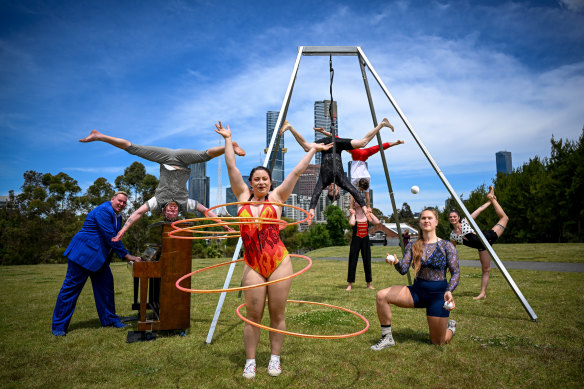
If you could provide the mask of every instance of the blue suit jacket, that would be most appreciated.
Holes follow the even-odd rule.
[[[122,216],[116,216],[109,200],[95,208],[87,215],[82,228],[73,238],[66,250],[64,254],[70,260],[90,271],[97,271],[102,267],[112,249],[122,259],[128,252],[121,242],[112,242],[111,239],[116,236],[122,225]]]

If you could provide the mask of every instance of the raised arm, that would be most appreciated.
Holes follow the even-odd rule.
[[[316,152],[330,149],[333,145],[332,143],[326,145],[318,143],[308,143],[309,150],[292,171],[285,179],[282,184],[277,187],[273,192],[274,199],[283,202],[287,200],[291,193],[299,178],[306,169],[315,153]]]
[[[325,131],[323,127],[313,127],[314,130],[328,137],[331,137],[332,139],[332,134],[329,132]]]
[[[216,125],[216,132],[225,138],[225,160],[232,190],[238,200],[242,194],[246,195],[249,190],[241,175],[241,174],[236,165],[235,154],[229,126],[223,127],[220,121]]]
[[[308,153],[310,149],[309,144],[302,135],[299,134],[291,125],[288,121],[285,121],[280,130],[280,135],[282,136],[286,130],[289,130],[293,135],[296,140],[303,149]]]
[[[124,235],[127,231],[136,221],[140,219],[142,215],[146,213],[149,209],[148,203],[145,203],[132,213],[132,214],[127,220],[123,227],[120,230],[115,237],[111,238],[113,242],[117,242],[121,240]]]
[[[479,216],[481,212],[488,208],[488,207],[491,203],[492,202],[488,202],[482,205],[474,211],[471,215],[472,218],[475,219]]]

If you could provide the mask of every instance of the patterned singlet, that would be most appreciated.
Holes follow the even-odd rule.
[[[245,250],[244,253],[244,261],[254,270],[267,279],[275,270],[288,254],[287,250],[280,238],[279,231],[279,224],[263,224],[259,221],[248,224],[241,224],[241,235]],[[272,204],[264,204],[259,216],[265,218],[278,219],[277,211]],[[239,209],[238,214],[239,217],[253,217],[253,215],[250,204],[246,204]]]

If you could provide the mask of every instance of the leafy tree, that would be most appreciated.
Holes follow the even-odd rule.
[[[326,225],[332,245],[339,246],[345,245],[348,243],[345,239],[345,230],[349,229],[350,227],[348,220],[341,209],[334,205],[329,205],[324,211],[327,221]]]
[[[315,223],[306,231],[301,235],[302,246],[310,250],[319,249],[317,248],[332,246],[332,240],[330,239],[329,232],[325,225],[321,223]]]

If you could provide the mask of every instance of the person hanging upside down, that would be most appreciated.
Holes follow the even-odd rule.
[[[346,150],[351,154],[352,158],[351,168],[350,170],[351,184],[357,188],[361,189],[364,193],[366,204],[369,210],[371,209],[369,190],[371,177],[368,171],[368,167],[366,162],[368,158],[376,153],[380,150],[379,145],[366,148],[358,148],[351,150]],[[386,142],[382,145],[384,150],[397,145],[403,144],[404,140],[398,140],[395,142]],[[321,127],[314,127],[314,130],[319,132],[328,137],[331,137],[331,133],[326,131]],[[393,126],[389,123],[388,127],[394,130]]]
[[[359,254],[361,252],[366,283],[368,289],[374,289],[371,284],[372,280],[371,261],[371,252],[369,235],[368,231],[369,227],[369,222],[361,207],[357,207],[356,210],[350,208],[351,215],[348,223],[352,226],[353,230],[351,241],[348,265],[348,274],[347,279],[348,285],[346,289],[348,291],[352,290],[352,285],[355,281],[356,271]],[[379,220],[375,215],[371,214],[372,223],[376,224],[380,224]]]
[[[456,330],[456,321],[448,319],[451,310],[455,308],[455,304],[452,293],[459,283],[460,273],[458,255],[457,251],[453,244],[446,240],[439,239],[436,234],[436,228],[438,224],[438,215],[436,210],[432,208],[426,208],[421,212],[419,226],[419,238],[415,243],[411,243],[406,247],[403,259],[400,263],[395,256],[387,256],[395,260],[395,269],[402,275],[406,274],[411,265],[414,270],[415,277],[413,285],[409,286],[396,285],[379,291],[376,298],[377,312],[381,327],[381,337],[377,343],[370,348],[375,351],[396,345],[392,333],[392,312],[390,304],[405,308],[426,308],[427,321],[429,326],[431,344],[441,345],[450,342]],[[449,311],[443,307],[446,302],[452,304]],[[449,283],[445,280],[448,269],[451,275]]]
[[[314,190],[310,205],[308,225],[310,225],[314,217],[314,210],[323,189],[328,186],[328,196],[331,201],[337,200],[340,196],[339,186],[349,192],[362,207],[365,214],[369,217],[370,210],[368,209],[364,198],[354,186],[348,180],[344,172],[341,154],[343,150],[351,150],[365,147],[380,130],[384,127],[393,128],[387,119],[383,119],[378,125],[369,132],[361,139],[335,138],[336,150],[334,154],[332,149],[326,150],[321,152],[322,155],[320,173]],[[280,130],[280,136],[288,129],[303,149],[307,151],[307,142],[286,120]],[[316,143],[328,144],[334,141],[330,136],[316,141]]]
[[[238,205],[238,216],[245,218],[258,217],[276,219],[281,219],[282,206],[271,204],[261,204],[266,202],[284,203],[290,195],[298,179],[308,166],[315,152],[328,150],[333,144],[326,145],[313,143],[307,145],[307,153],[293,170],[275,190],[271,191],[272,183],[270,171],[261,165],[251,170],[249,177],[249,187],[244,181],[236,165],[235,155],[229,126],[224,127],[220,121],[216,126],[216,130],[225,140],[225,158],[231,187],[238,202],[259,202],[260,204]],[[292,264],[286,248],[280,238],[278,224],[268,224],[252,219],[249,224],[242,224],[240,230],[244,248],[244,265],[242,286],[254,285],[287,277],[293,274]],[[269,285],[245,290],[244,294],[248,319],[257,323],[261,323],[267,295],[271,328],[286,330],[285,315],[286,302],[292,281],[287,280]],[[246,323],[244,327],[244,343],[247,360],[243,371],[244,378],[254,378],[256,374],[256,365],[255,356],[259,341],[260,328]],[[268,366],[268,375],[277,376],[281,374],[280,354],[285,335],[270,331],[271,357]]]
[[[140,207],[130,216],[113,241],[119,241],[130,227],[147,211],[160,211],[168,222],[178,220],[179,212],[194,211],[204,212],[208,209],[198,202],[188,198],[188,190],[186,185],[190,175],[189,164],[201,163],[223,154],[225,148],[221,146],[213,147],[205,151],[201,151],[190,149],[173,149],[161,147],[136,145],[125,139],[105,135],[94,129],[88,136],[78,141],[85,143],[97,141],[106,142],[131,154],[160,164],[160,176],[159,183],[154,196]],[[234,150],[237,155],[244,156],[246,152],[234,142]],[[217,216],[211,212],[209,216]]]
[[[459,212],[455,209],[451,209],[449,213],[449,219],[452,229],[450,236],[450,241],[456,245],[457,243],[477,249],[478,251],[482,269],[481,290],[478,296],[474,297],[475,300],[486,298],[486,291],[489,279],[491,258],[487,250],[474,231],[466,218],[462,219]],[[502,235],[509,221],[508,217],[497,201],[493,186],[490,186],[490,191],[487,195],[488,202],[484,204],[474,211],[471,216],[474,220],[484,210],[492,204],[497,216],[499,220],[491,230],[480,230],[491,246]]]

